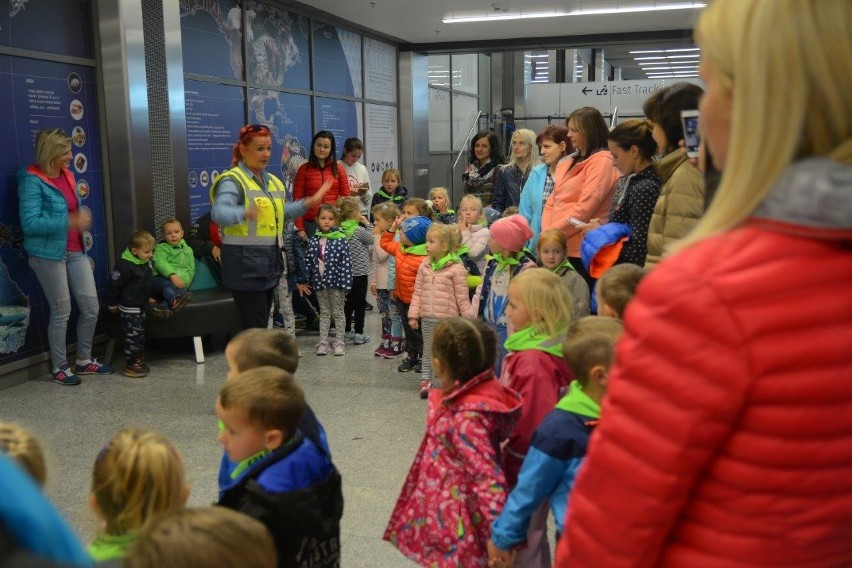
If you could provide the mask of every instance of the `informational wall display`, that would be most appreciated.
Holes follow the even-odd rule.
[[[375,190],[381,186],[381,177],[385,169],[392,168],[399,169],[398,132],[398,123],[397,108],[392,106],[365,104],[365,154],[364,159],[370,178],[371,187]]]
[[[93,269],[99,293],[103,294],[107,281],[107,247],[95,79],[94,69],[82,66],[0,55],[0,92],[7,93],[9,103],[0,120],[8,142],[0,154],[0,366],[47,350],[47,327],[49,312],[45,297],[23,249],[23,231],[19,217],[18,170],[34,163],[34,141],[38,131],[47,128],[60,128],[72,137],[72,157],[71,169],[76,179],[76,188],[82,200],[81,215],[91,218],[91,225],[82,238]],[[71,337],[75,328],[73,322],[68,326]]]
[[[351,137],[362,138],[362,127],[361,104],[353,101],[316,97],[315,122],[317,131],[324,130],[331,131],[335,135],[338,157],[339,157],[345,139]]]
[[[0,45],[69,56],[92,58],[91,0],[0,0]]]
[[[373,100],[395,103],[397,99],[397,53],[395,47],[370,38],[364,38],[365,91],[365,98]]]
[[[248,33],[246,39],[248,55],[249,82],[270,86],[310,90],[309,19],[256,0],[248,0],[247,7]]]
[[[310,142],[312,137],[311,126],[311,104],[309,96],[275,91],[249,89],[250,117],[253,123],[268,125],[272,133],[272,157],[266,170],[283,179],[287,188],[291,188],[295,172],[288,173],[291,166],[294,170],[307,159]]]
[[[361,37],[357,34],[329,25],[315,22],[314,27],[314,63],[318,71],[315,75],[317,91],[347,96],[362,97],[361,74]]]
[[[194,220],[209,210],[211,184],[220,173],[231,167],[233,146],[244,123],[245,101],[243,87],[185,80],[185,99],[188,153],[188,173],[187,186],[190,208],[190,219]]]
[[[243,79],[244,75],[242,39],[242,13],[237,0],[179,0],[184,71],[195,74],[234,79]]]

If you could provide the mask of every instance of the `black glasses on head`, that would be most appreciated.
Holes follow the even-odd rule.
[[[269,134],[270,130],[268,126],[260,124],[251,124],[243,127],[240,132],[240,140],[244,139],[248,134],[259,133],[264,133]]]

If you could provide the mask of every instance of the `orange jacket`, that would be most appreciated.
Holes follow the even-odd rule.
[[[398,298],[407,304],[411,303],[414,291],[417,273],[420,266],[427,257],[406,253],[402,251],[402,245],[398,242],[394,240],[395,233],[388,231],[384,231],[381,237],[380,244],[381,248],[390,254],[394,255],[396,262],[395,270],[396,286],[395,291]]]

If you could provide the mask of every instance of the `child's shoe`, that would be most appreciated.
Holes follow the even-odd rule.
[[[346,331],[344,334],[344,341],[347,342],[353,342],[356,334],[352,331]]]
[[[160,303],[161,304],[156,304],[150,307],[150,312],[153,317],[160,319],[167,319],[171,318],[174,314],[174,312],[164,304]]]
[[[150,372],[150,368],[142,362],[141,358],[136,358],[133,362],[129,362],[124,368],[123,373],[126,377],[139,378],[146,376]]]
[[[384,357],[390,359],[397,358],[405,353],[405,343],[403,338],[399,337],[391,337],[390,347]]]
[[[336,356],[343,356],[345,353],[345,347],[344,342],[336,341],[333,345],[333,354]]]
[[[96,358],[92,358],[87,362],[83,364],[78,362],[75,366],[74,373],[78,375],[106,375],[111,374],[115,371],[112,365],[98,362]]]
[[[390,349],[390,335],[386,334],[383,334],[381,340],[380,345],[374,352],[375,356],[387,357]]]
[[[417,374],[422,373],[422,359],[418,359],[415,365],[415,367],[414,369]]]
[[[428,395],[431,388],[431,382],[427,379],[422,379],[420,382],[419,392],[419,396],[422,400],[428,398]]]
[[[370,335],[354,333],[353,344],[356,345],[361,345],[369,342],[371,339]]]
[[[273,328],[285,328],[284,316],[280,312],[273,314],[272,318]]]
[[[169,307],[173,311],[178,311],[187,305],[192,301],[193,297],[192,292],[186,292],[185,294],[181,294],[175,297],[171,302]]]
[[[417,362],[416,358],[407,357],[399,366],[398,369],[399,372],[409,372],[415,369]]]
[[[316,356],[324,356],[328,354],[329,350],[329,345],[327,341],[321,341],[316,344]]]
[[[66,386],[75,386],[81,384],[81,379],[66,365],[64,365],[59,367],[56,371],[52,372],[52,381],[58,384]]]

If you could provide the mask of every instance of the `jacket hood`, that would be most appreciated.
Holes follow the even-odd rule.
[[[832,239],[840,238],[847,239],[852,238],[852,166],[827,158],[809,158],[791,164],[779,177],[778,181],[767,197],[751,216],[752,223],[765,221],[783,224],[792,232],[797,227],[807,227],[809,236],[816,232],[821,238]]]
[[[661,179],[665,183],[671,178],[677,168],[681,166],[688,159],[686,155],[678,150],[675,150],[660,158],[655,165]]]
[[[492,369],[488,369],[453,391],[445,395],[445,391],[438,389],[430,389],[430,404],[440,405],[452,412],[474,411],[492,413],[497,419],[500,438],[508,437],[519,417],[522,404],[521,396],[514,391],[500,384]]]

